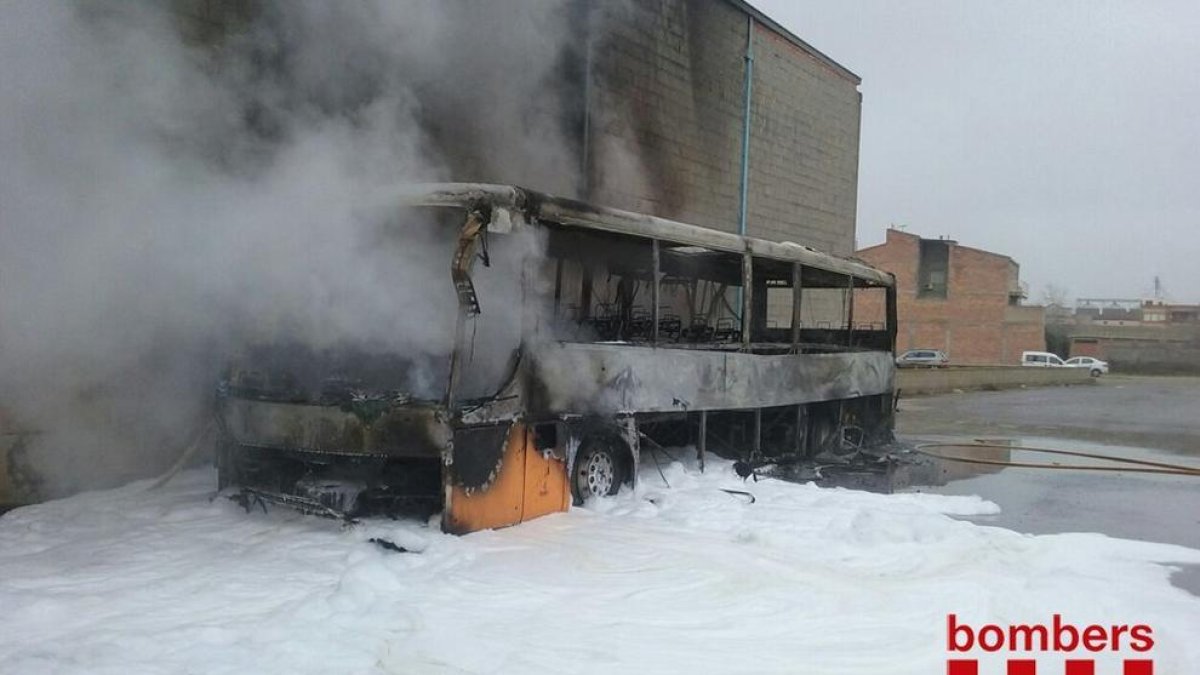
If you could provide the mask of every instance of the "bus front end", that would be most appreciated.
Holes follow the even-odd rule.
[[[279,366],[255,361],[255,368],[233,367],[219,389],[217,407],[219,430],[217,457],[219,489],[235,488],[244,505],[284,504],[311,513],[347,518],[376,513],[434,513],[440,508],[442,458],[453,438],[445,408],[437,402],[417,399],[402,390],[364,386],[339,375],[321,379],[312,387],[305,386],[295,373]]]
[[[520,210],[522,195],[513,188],[465,185],[443,190],[435,186],[412,193],[409,206],[427,208],[406,213],[400,238],[425,236],[424,257],[408,263],[429,273],[420,285],[423,304],[401,328],[426,336],[419,346],[401,339],[390,345],[314,347],[302,342],[270,342],[250,349],[235,360],[218,390],[218,488],[250,509],[276,504],[343,520],[373,515],[429,517],[440,511],[443,530],[460,533],[508,525],[569,508],[565,445],[554,434],[537,436],[526,412],[522,357],[531,279],[526,266],[538,258],[532,230]],[[396,255],[414,254],[402,244]]]

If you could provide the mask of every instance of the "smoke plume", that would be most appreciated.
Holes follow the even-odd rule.
[[[234,8],[217,18],[190,16],[185,3],[14,0],[0,5],[0,404],[23,429],[35,430],[28,457],[54,494],[109,484],[164,467],[203,416],[228,359],[255,343],[284,340],[319,347],[348,346],[364,352],[421,355],[434,364],[447,352],[455,302],[448,271],[455,224],[397,207],[394,197],[404,183],[445,180],[496,180],[571,195],[580,181],[571,136],[575,105],[561,86],[573,78],[578,59],[569,37],[572,16],[567,3],[274,0],[223,3]],[[493,265],[483,307],[514,306],[512,274]],[[498,361],[511,345],[512,316],[490,329],[510,338],[504,349],[476,348],[475,361]]]

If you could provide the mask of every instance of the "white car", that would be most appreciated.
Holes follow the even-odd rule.
[[[1068,367],[1077,368],[1088,368],[1092,377],[1098,377],[1109,372],[1109,363],[1091,357],[1079,356],[1068,359],[1064,365]]]
[[[1026,351],[1022,353],[1021,365],[1033,367],[1065,367],[1066,365],[1061,358],[1054,354],[1048,352]]]

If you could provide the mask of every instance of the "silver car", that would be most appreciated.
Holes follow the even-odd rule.
[[[947,365],[949,361],[948,355],[940,350],[924,349],[914,349],[906,351],[896,358],[896,365],[899,367],[939,367]]]

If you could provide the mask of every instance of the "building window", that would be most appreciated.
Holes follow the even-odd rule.
[[[917,297],[922,298],[946,298],[947,294],[949,262],[949,242],[940,240],[929,240],[921,239],[919,253],[918,282]]]

